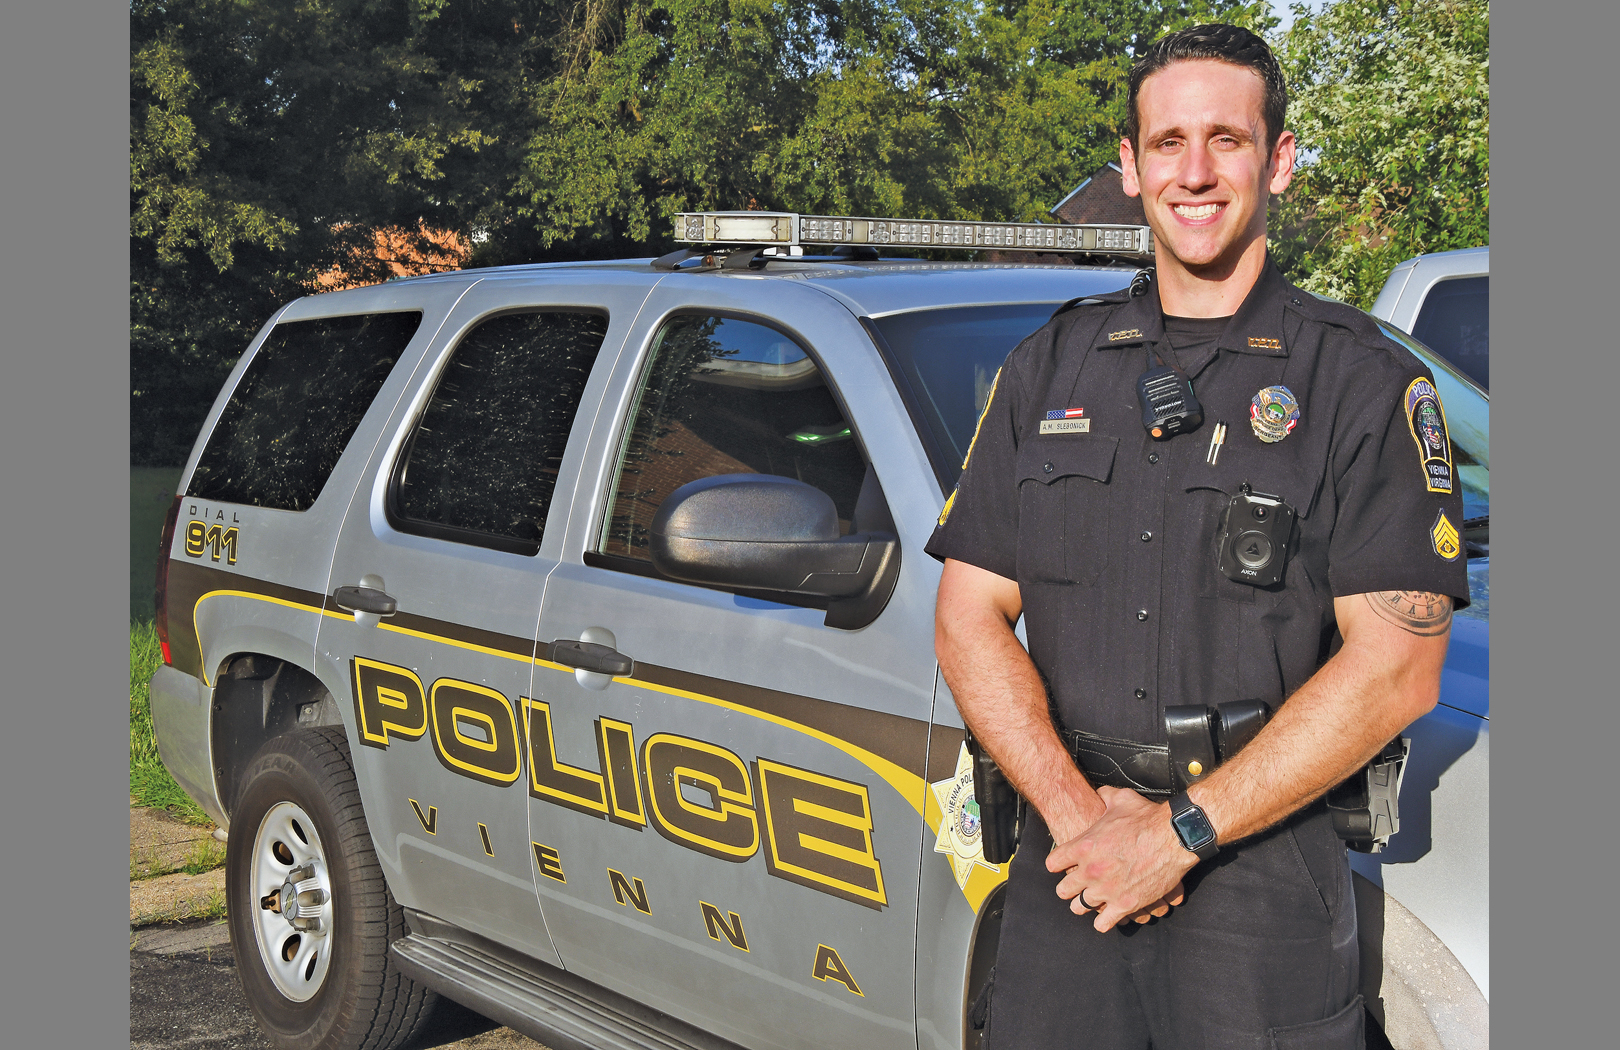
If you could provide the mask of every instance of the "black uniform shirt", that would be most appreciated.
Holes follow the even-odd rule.
[[[1147,348],[1166,343],[1156,287],[1133,299],[1124,291],[1064,310],[1013,350],[999,373],[960,478],[926,551],[971,563],[1019,583],[1030,651],[1064,727],[1149,743],[1163,743],[1163,706],[1257,698],[1276,705],[1304,683],[1339,646],[1333,597],[1400,590],[1442,593],[1468,604],[1460,488],[1430,372],[1357,309],[1316,299],[1290,285],[1269,262],[1216,344],[1180,354],[1205,414],[1201,428],[1165,441],[1153,441],[1143,427],[1134,384],[1147,365]],[[1246,480],[1256,492],[1281,497],[1300,515],[1283,583],[1264,590],[1229,580],[1218,569],[1221,513]],[[1279,442],[1263,443],[1250,425],[1251,398],[1279,384],[1291,391],[1301,408],[1296,426]],[[1211,434],[1222,420],[1229,426],[1215,464],[1208,463]]]

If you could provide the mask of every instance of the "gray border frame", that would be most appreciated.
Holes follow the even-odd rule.
[[[1492,15],[1494,340],[1500,349],[1493,365],[1496,572],[1493,653],[1493,735],[1497,740],[1493,785],[1493,1032],[1500,1046],[1601,1045],[1614,1038],[1607,1016],[1614,991],[1610,953],[1618,923],[1610,905],[1614,820],[1601,774],[1620,735],[1620,713],[1609,667],[1615,647],[1609,609],[1619,592],[1606,541],[1613,532],[1614,508],[1603,460],[1616,441],[1606,433],[1619,358],[1604,315],[1614,302],[1613,215],[1606,203],[1614,162],[1614,40],[1620,37],[1620,7],[1588,0],[1506,5]]]
[[[106,521],[121,521],[127,486],[127,15],[114,6],[67,0],[10,10],[0,48],[7,151],[0,345],[7,370],[0,401],[7,499],[0,519],[8,550],[3,638],[9,669],[3,754],[9,841],[32,862],[14,869],[36,905],[13,910],[7,932],[30,951],[12,956],[0,985],[7,1041],[23,1045],[122,1045],[128,1031],[121,809],[115,803],[128,755],[115,699],[124,669],[124,601],[93,601],[109,578],[123,591],[125,545],[105,540]],[[1612,232],[1613,54],[1620,14],[1612,4],[1578,1],[1503,6],[1493,17],[1495,267],[1515,298],[1499,297],[1493,327],[1504,350],[1496,365],[1498,562],[1497,734],[1505,734],[1493,820],[1496,827],[1497,1036],[1502,1045],[1598,1045],[1613,981],[1607,957],[1616,924],[1608,902],[1613,821],[1601,775],[1620,720],[1605,662],[1615,642],[1605,612],[1617,590],[1605,543],[1615,519],[1600,455],[1608,450],[1617,354],[1601,313],[1614,297],[1607,233]]]
[[[0,506],[0,534],[6,540],[4,734],[0,734],[12,905],[7,916],[8,956],[0,983],[5,1044],[20,1046],[117,1046],[128,1040],[128,976],[124,808],[116,803],[127,794],[127,719],[118,698],[127,672],[127,607],[119,580],[127,578],[128,422],[128,13],[105,3],[65,0],[8,8],[0,41],[0,96],[4,96],[4,274],[0,281],[0,356],[6,371],[0,390],[0,435],[8,497]]]

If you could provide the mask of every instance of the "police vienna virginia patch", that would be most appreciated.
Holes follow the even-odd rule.
[[[1437,392],[1430,381],[1420,377],[1409,385],[1405,394],[1405,409],[1410,431],[1419,449],[1427,491],[1450,494],[1454,488],[1452,456],[1444,414]]]
[[[1459,533],[1442,508],[1429,532],[1433,548],[1438,555],[1448,561],[1453,561],[1459,556],[1461,549]]]

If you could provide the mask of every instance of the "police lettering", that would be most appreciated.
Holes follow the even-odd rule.
[[[888,905],[880,860],[875,855],[869,791],[863,784],[757,757],[752,763],[719,744],[667,732],[654,733],[638,743],[634,725],[604,716],[594,721],[597,767],[570,764],[559,757],[552,707],[524,696],[517,706],[489,686],[440,677],[427,689],[413,670],[357,656],[351,662],[356,724],[361,743],[379,749],[428,736],[439,763],[455,774],[499,787],[524,780],[530,796],[639,832],[649,825],[670,842],[716,859],[742,864],[764,851],[768,874],[876,910]],[[550,846],[534,844],[539,871],[555,881],[566,882],[558,852]],[[646,893],[637,880],[614,888],[641,909]],[[425,832],[435,833],[437,811],[415,808]]]

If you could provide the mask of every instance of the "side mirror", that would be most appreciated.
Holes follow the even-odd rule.
[[[651,523],[650,550],[653,565],[665,576],[686,582],[821,596],[830,599],[825,624],[846,630],[864,627],[877,617],[893,592],[899,572],[899,541],[892,533],[872,532],[839,536],[837,510],[828,495],[801,481],[773,475],[733,474],[700,479],[679,487],[664,500]]]

